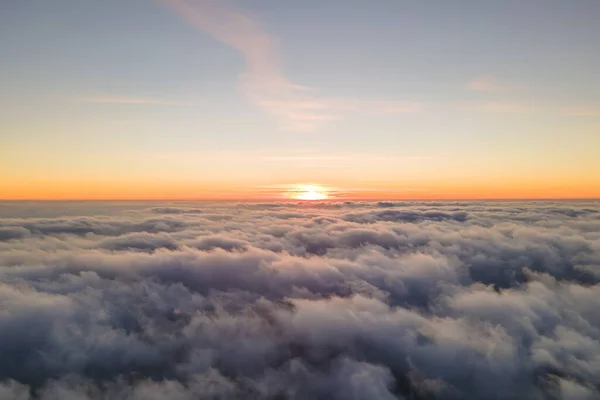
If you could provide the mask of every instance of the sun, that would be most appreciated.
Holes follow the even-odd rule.
[[[314,185],[298,185],[292,193],[290,197],[294,198],[294,199],[311,201],[320,200],[326,200],[328,197],[327,193],[327,189],[320,186]]]

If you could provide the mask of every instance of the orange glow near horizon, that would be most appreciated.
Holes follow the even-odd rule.
[[[0,199],[7,200],[241,200],[255,201],[268,200],[301,200],[305,201],[326,200],[395,200],[494,199],[575,199],[580,198],[595,199],[600,198],[600,185],[596,182],[572,182],[568,184],[551,183],[543,181],[531,182],[496,182],[492,185],[479,182],[464,182],[460,184],[433,182],[425,183],[421,186],[407,186],[403,188],[389,183],[352,184],[348,183],[333,186],[322,184],[279,184],[263,186],[254,185],[203,183],[187,181],[101,181],[65,180],[61,181],[39,180],[6,181],[0,187]]]
[[[320,200],[325,200],[329,198],[327,192],[329,191],[325,187],[316,185],[297,185],[289,196],[294,199],[301,200],[311,201]]]

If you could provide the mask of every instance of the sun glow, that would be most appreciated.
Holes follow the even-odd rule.
[[[298,185],[291,194],[290,197],[295,199],[312,201],[317,200],[326,200],[328,197],[327,193],[327,189],[320,186],[314,185]]]

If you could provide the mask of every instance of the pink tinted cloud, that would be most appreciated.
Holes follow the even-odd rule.
[[[481,112],[492,113],[506,113],[513,114],[526,113],[531,112],[536,110],[536,108],[530,105],[526,104],[511,102],[487,102],[476,105],[477,110]]]
[[[115,104],[130,105],[196,105],[200,103],[189,102],[173,101],[161,99],[123,96],[91,96],[87,97],[79,97],[74,100],[81,103]]]
[[[568,116],[587,117],[600,117],[600,107],[581,107],[577,108],[570,108],[565,110],[565,112]]]
[[[493,92],[497,93],[508,92],[519,90],[524,88],[524,86],[516,84],[503,82],[499,81],[495,78],[491,76],[487,75],[476,77],[467,83],[467,89],[472,91],[487,92]]]
[[[176,12],[198,29],[241,52],[245,58],[246,69],[239,77],[240,88],[244,96],[267,114],[278,119],[282,127],[294,131],[312,132],[319,130],[325,122],[342,118],[345,112],[362,111],[368,113],[401,113],[417,111],[419,105],[400,102],[367,102],[356,100],[334,99],[320,98],[312,88],[294,83],[284,75],[281,61],[277,53],[277,44],[275,39],[269,35],[258,21],[229,5],[223,0],[157,0]]]

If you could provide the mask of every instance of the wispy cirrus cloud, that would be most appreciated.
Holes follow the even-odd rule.
[[[347,113],[357,111],[369,114],[402,113],[417,112],[421,104],[413,103],[388,101],[384,102],[342,99],[333,99],[320,97],[315,89],[292,81],[284,75],[281,60],[278,54],[276,40],[268,34],[259,21],[230,6],[226,1],[208,0],[193,1],[187,0],[157,0],[183,17],[191,24],[207,34],[241,52],[245,58],[246,69],[239,77],[240,89],[245,97],[267,114],[277,118],[283,128],[294,131],[312,132],[318,130],[324,123],[341,118]]]
[[[553,115],[558,115],[566,117],[579,117],[583,118],[587,117],[592,118],[600,117],[600,107],[572,107],[558,106],[538,105],[530,103],[515,102],[509,101],[486,101],[468,105],[477,112],[496,114],[522,114],[538,112],[541,113],[549,113]]]
[[[577,107],[573,108],[568,108],[564,110],[565,114],[569,116],[584,117],[600,117],[600,107]]]
[[[138,155],[140,160],[167,161],[172,164],[184,164],[191,165],[209,162],[213,165],[220,162],[250,165],[256,165],[298,168],[348,168],[357,164],[401,166],[442,161],[446,158],[434,155],[389,155],[372,153],[352,152],[324,152],[316,150],[306,149],[263,149],[250,153],[244,150],[237,150],[202,152],[182,152]]]
[[[518,114],[532,112],[536,110],[536,107],[532,105],[516,102],[484,102],[476,105],[476,109],[481,112],[490,113],[499,113]]]
[[[467,84],[467,89],[471,91],[486,92],[500,93],[509,92],[520,90],[526,87],[523,85],[505,82],[503,82],[492,76],[488,75],[483,75],[474,78],[470,80]]]
[[[85,103],[111,104],[132,105],[198,105],[198,102],[190,102],[174,101],[162,99],[138,97],[118,96],[89,96],[85,97],[78,97],[74,99],[76,102]]]

